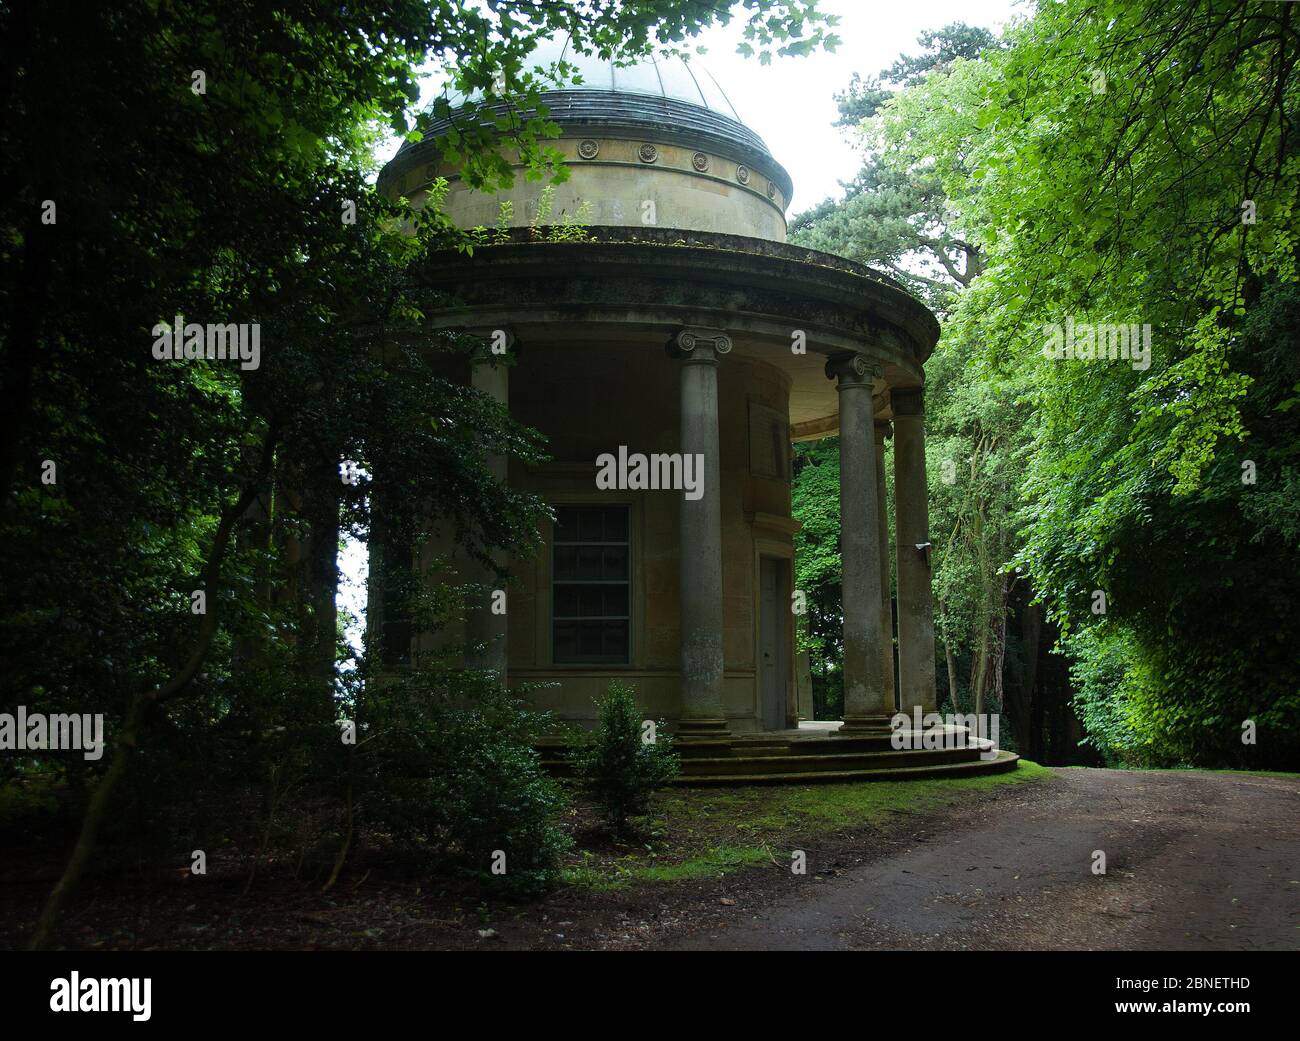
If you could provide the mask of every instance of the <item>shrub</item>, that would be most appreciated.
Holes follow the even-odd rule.
[[[432,861],[448,858],[479,879],[516,894],[536,893],[558,879],[559,858],[572,842],[558,824],[565,802],[559,786],[544,773],[534,743],[548,726],[548,717],[527,707],[490,674],[437,668],[417,670],[370,693],[359,715],[362,726],[358,746],[362,777],[362,818],[385,829],[408,853]],[[499,850],[505,854],[505,874],[492,874],[493,855]]]
[[[678,773],[679,761],[662,720],[654,724],[653,740],[646,740],[645,720],[637,706],[634,689],[615,680],[609,687],[605,698],[597,703],[599,720],[596,730],[582,739],[571,751],[571,760],[584,791],[601,806],[611,827],[618,833],[626,832],[629,816],[646,813],[652,792],[669,784]]]

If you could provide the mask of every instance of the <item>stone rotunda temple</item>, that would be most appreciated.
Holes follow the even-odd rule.
[[[514,229],[505,241],[435,259],[430,275],[456,302],[429,318],[432,327],[472,332],[508,345],[506,355],[466,367],[459,377],[502,401],[514,418],[546,435],[552,461],[536,467],[498,460],[499,475],[546,500],[557,519],[542,532],[546,550],[527,561],[510,561],[505,615],[484,606],[467,618],[462,638],[488,648],[482,664],[503,672],[509,684],[549,683],[529,697],[564,720],[590,722],[595,700],[615,678],[633,686],[646,716],[668,719],[678,734],[687,780],[848,778],[1014,768],[1014,755],[980,759],[979,748],[892,750],[890,716],[936,708],[924,435],[924,365],[940,334],[935,317],[896,282],[857,263],[785,243],[792,180],[711,76],[694,63],[660,58],[624,68],[568,51],[582,82],[542,95],[572,176],[549,191],[551,225],[579,216],[590,225],[584,241],[560,241],[534,228],[544,185],[517,177],[512,188],[493,195],[473,191],[437,148],[452,122],[437,120],[383,168],[379,188],[421,207],[437,177],[450,182],[443,206],[457,226],[495,228],[504,212]],[[843,725],[800,726],[793,590],[792,441],[839,436],[845,704]],[[639,455],[702,461],[696,491],[598,482],[602,458]],[[884,441],[893,432],[897,515],[885,511]],[[432,637],[397,628],[396,662],[432,646]],[[897,633],[888,561],[892,532],[896,556]],[[449,540],[420,550],[432,560],[456,556]],[[372,624],[383,617],[382,593],[372,593]],[[561,57],[559,47],[536,54],[540,65]]]

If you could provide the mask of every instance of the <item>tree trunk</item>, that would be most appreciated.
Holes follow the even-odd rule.
[[[254,575],[253,598],[260,610],[271,611],[273,590],[269,556],[272,551],[273,511],[272,494],[268,491],[258,496],[246,511],[236,532],[235,543],[238,549],[259,553]],[[268,640],[264,630],[260,626],[257,634],[244,634],[234,640],[232,648],[232,670],[237,676],[266,665]]]
[[[940,622],[939,630],[942,635],[942,639],[947,669],[950,711],[954,713],[958,712],[958,694],[957,663],[952,641],[948,634],[949,628],[946,605],[942,599],[936,600]]]
[[[182,692],[195,678],[210,649],[216,631],[223,560],[237,523],[265,485],[270,468],[276,430],[273,426],[266,436],[260,472],[254,482],[245,488],[235,503],[223,509],[203,573],[203,587],[207,592],[207,612],[203,615],[194,646],[184,666],[163,685],[133,699],[128,708],[109,768],[96,785],[82,822],[77,842],[61,876],[48,897],[36,924],[30,946],[33,950],[49,948],[60,913],[79,881],[95,845],[115,790],[125,773],[149,712]]]
[[[949,698],[952,712],[956,712],[958,695],[958,677],[956,660],[951,641],[945,639],[944,646],[950,692]]]
[[[300,647],[304,655],[307,674],[318,684],[328,720],[334,717],[334,688],[338,646],[337,623],[339,516],[339,494],[336,486],[314,488],[309,496],[311,536],[305,560],[304,600],[307,610],[308,626]]]
[[[984,626],[978,635],[979,645],[975,659],[972,664],[971,688],[972,710],[977,716],[983,712],[984,693],[989,671],[990,651],[989,641],[990,633],[988,627]]]
[[[36,924],[30,944],[32,950],[48,949],[59,916],[71,893],[75,888],[93,851],[115,789],[125,772],[138,740],[142,722],[147,706],[144,698],[136,697],[129,708],[109,768],[97,783],[84,815],[77,842],[61,876],[47,899]]]
[[[995,618],[993,622],[993,664],[991,676],[994,710],[1000,713],[1004,710],[1005,700],[1005,685],[1004,678],[1007,620],[1007,612],[1009,588],[1007,573],[1001,572],[999,579]]]
[[[1031,603],[1027,603],[1021,615],[1021,635],[1025,666],[1023,690],[1023,701],[1020,715],[1023,721],[1024,734],[1017,733],[1018,741],[1028,756],[1036,762],[1041,761],[1042,745],[1041,727],[1034,726],[1035,713],[1034,709],[1039,699],[1037,688],[1039,672],[1039,660],[1044,611],[1042,603]]]
[[[324,720],[333,721],[337,649],[338,546],[340,530],[340,478],[334,456],[317,446],[308,457],[299,456],[287,461],[284,476],[284,498],[293,522],[284,526],[285,553],[288,564],[286,599],[293,607],[296,618],[296,653],[304,675],[317,691],[314,702]]]

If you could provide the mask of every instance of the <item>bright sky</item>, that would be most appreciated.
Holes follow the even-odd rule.
[[[851,179],[860,165],[843,131],[832,126],[838,116],[834,95],[846,87],[855,71],[865,76],[877,74],[904,53],[918,53],[917,37],[921,32],[957,21],[998,30],[1016,13],[1026,13],[1025,4],[1009,0],[820,0],[819,9],[842,18],[836,31],[842,41],[835,53],[819,52],[807,58],[773,58],[772,65],[762,66],[757,57],[745,58],[736,53],[743,25],[740,12],[731,26],[707,31],[696,41],[709,52],[693,60],[708,69],[725,91],[744,121],[764,139],[772,153],[788,170],[795,186],[791,216],[831,195],[839,195],[838,181]],[[430,104],[440,84],[431,77],[421,101]],[[385,162],[401,143],[394,137],[379,152]]]
[[[846,88],[854,72],[872,76],[891,65],[902,53],[919,53],[918,34],[956,21],[997,30],[1024,7],[1008,0],[820,0],[819,9],[842,18],[836,31],[843,41],[834,53],[818,52],[807,58],[774,58],[769,67],[734,53],[741,36],[741,24],[705,32],[699,40],[709,51],[699,59],[719,82],[742,118],[765,141],[773,155],[786,167],[795,185],[791,216],[831,195],[841,195],[837,182],[853,178],[860,164],[842,130],[832,125],[839,115],[833,96]]]

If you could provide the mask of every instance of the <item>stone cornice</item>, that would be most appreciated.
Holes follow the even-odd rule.
[[[471,257],[450,250],[433,256],[424,268],[427,279],[456,297],[442,313],[429,315],[450,325],[481,325],[507,315],[512,322],[567,321],[653,320],[688,326],[693,316],[722,318],[732,334],[767,330],[787,341],[793,328],[807,330],[808,342],[827,354],[870,347],[883,359],[911,370],[917,378],[939,335],[938,323],[926,308],[892,280],[842,258],[779,243],[741,237],[660,229],[604,228],[588,242],[526,241],[527,229],[508,244],[479,246]]]

